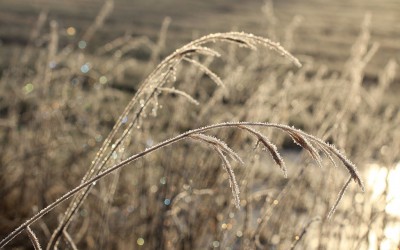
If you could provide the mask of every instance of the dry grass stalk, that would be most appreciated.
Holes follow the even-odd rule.
[[[242,128],[248,131],[257,137],[257,141],[256,146],[257,147],[261,141],[264,146],[270,153],[272,157],[276,164],[280,167],[283,172],[285,178],[287,178],[287,169],[282,157],[281,156],[278,151],[276,145],[275,145],[268,140],[268,138],[263,135],[259,132],[249,127],[245,126],[240,126],[240,128]]]
[[[32,31],[30,35],[29,42],[27,46],[24,50],[23,56],[21,59],[22,64],[26,64],[30,60],[32,56],[33,50],[31,43],[37,39],[38,38],[43,27],[46,22],[48,15],[49,14],[45,11],[41,11],[40,13],[34,29]]]
[[[78,250],[78,249],[72,238],[68,232],[64,230],[63,232],[63,236],[65,240],[66,240],[69,245],[69,248],[70,246],[72,250]]]
[[[178,194],[174,199],[171,205],[171,210],[167,211],[167,216],[171,216],[175,224],[179,230],[179,234],[182,235],[189,235],[190,233],[190,229],[188,225],[188,221],[182,221],[184,220],[179,218],[179,213],[182,211],[191,210],[191,206],[187,204],[188,203],[184,201],[184,198],[191,197],[196,197],[211,196],[215,195],[215,194],[214,190],[210,189],[205,189],[197,190],[199,189],[195,189],[190,191],[184,191]],[[190,201],[193,202],[192,198]]]
[[[337,199],[331,209],[329,213],[328,214],[327,218],[331,218],[334,213],[336,210],[338,205],[342,199],[344,195],[346,190],[348,187],[350,183],[352,178],[350,176],[344,185],[341,189],[338,195]]]
[[[91,25],[86,31],[84,35],[82,36],[82,40],[87,42],[91,40],[93,36],[99,28],[103,26],[105,19],[109,16],[113,9],[114,5],[114,1],[112,0],[106,0],[99,13],[96,17],[94,21]]]
[[[42,249],[40,245],[39,241],[37,237],[30,227],[28,226],[27,225],[26,231],[28,235],[35,250],[40,250]]]
[[[337,165],[332,155],[326,148],[319,146],[318,148],[322,151],[332,164],[333,166],[337,167]]]
[[[197,61],[195,60],[190,59],[185,57],[184,60],[191,63],[192,64],[197,67],[214,81],[218,86],[222,86],[225,87],[225,86],[222,80],[213,72],[205,66]]]
[[[183,97],[190,102],[196,105],[199,105],[199,102],[194,98],[187,93],[183,91],[173,88],[169,88],[163,87],[158,89],[162,91],[162,92],[175,94],[179,95]]]
[[[58,43],[59,39],[58,28],[58,24],[56,21],[52,20],[50,23],[51,32],[48,46],[48,50],[47,63],[44,69],[43,90],[44,95],[47,95],[47,92],[50,88],[50,83],[52,79],[52,73],[53,69],[52,69],[51,65],[56,63],[55,60],[57,53]]]
[[[214,146],[215,149],[218,154],[223,162],[223,166],[229,177],[229,181],[232,192],[234,199],[234,203],[237,209],[241,208],[240,207],[240,199],[239,195],[240,193],[239,189],[233,169],[226,157],[219,147],[216,147]]]
[[[305,149],[309,152],[312,158],[317,162],[320,167],[322,166],[322,161],[318,152],[310,142],[299,133],[294,133],[291,131],[287,131],[288,133],[292,138],[296,144]]]
[[[235,160],[243,164],[245,163],[242,160],[239,155],[235,152],[222,141],[214,137],[202,134],[194,134],[189,137],[204,142],[208,144],[217,152],[221,159],[223,163],[223,168],[227,173],[229,177],[229,181],[235,203],[235,205],[239,210],[240,206],[239,189],[233,169],[226,156],[227,155],[234,160]]]
[[[211,145],[216,148],[220,149],[221,151],[222,152],[227,155],[232,159],[242,164],[244,164],[244,163],[240,156],[233,150],[224,142],[215,137],[210,136],[202,134],[194,134],[190,136],[191,138],[205,142]]]
[[[147,67],[146,73],[147,72],[149,72],[156,64],[158,60],[158,58],[161,52],[165,47],[165,46],[167,35],[168,28],[171,22],[171,18],[170,17],[166,17],[163,21],[159,35],[159,38],[157,44],[155,45],[151,55],[150,62]]]
[[[314,222],[318,222],[322,220],[321,219],[320,217],[316,217],[312,219],[303,227],[303,228],[301,232],[298,236],[296,236],[294,241],[291,245],[290,250],[294,250],[299,242],[300,242],[307,232],[309,228]]]

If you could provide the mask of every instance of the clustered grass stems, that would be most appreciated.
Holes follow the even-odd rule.
[[[145,114],[146,108],[153,103],[153,109],[158,109],[157,96],[163,89],[163,86],[170,82],[175,82],[176,78],[176,69],[182,60],[189,62],[196,66],[207,75],[218,85],[223,85],[223,83],[217,75],[199,62],[190,58],[190,56],[195,54],[213,57],[219,57],[221,54],[205,45],[218,42],[225,42],[235,44],[241,47],[249,48],[255,50],[259,45],[273,50],[286,57],[297,66],[301,66],[301,63],[278,43],[273,42],[268,39],[242,32],[229,32],[227,33],[218,33],[208,35],[193,41],[177,50],[161,62],[150,75],[146,78],[125,109],[118,119],[112,130],[97,153],[89,169],[83,178],[82,183],[104,170],[113,154],[125,139],[134,126],[139,126],[141,120]],[[75,196],[66,211],[59,225],[53,234],[48,245],[47,249],[52,249],[56,246],[60,236],[62,236],[62,231],[66,230],[75,213],[81,206],[89,193],[91,187],[89,186],[76,196]],[[131,116],[128,126],[124,129],[124,124],[123,120],[127,118]],[[180,92],[175,91],[178,95]]]
[[[229,122],[227,123],[220,123],[188,131],[151,147],[122,161],[112,167],[105,170],[82,183],[39,212],[34,216],[20,226],[0,242],[0,247],[4,247],[7,243],[33,223],[49,212],[64,201],[72,197],[72,196],[113,172],[145,156],[166,146],[172,145],[184,139],[191,139],[200,140],[210,144],[215,147],[218,153],[223,156],[223,162],[225,170],[229,173],[229,179],[232,186],[236,184],[235,176],[231,166],[225,156],[228,152],[233,158],[238,159],[237,153],[235,153],[221,141],[203,134],[204,133],[211,130],[231,127],[241,129],[244,127],[262,127],[279,129],[284,131],[291,135],[301,136],[312,143],[324,148],[335,156],[341,161],[348,171],[350,175],[349,179],[355,181],[364,190],[364,186],[356,168],[353,163],[348,160],[334,147],[302,131],[286,125],[268,123],[246,122]],[[236,205],[239,206],[240,202],[238,199],[238,189],[235,185],[232,190]],[[346,184],[344,188],[348,188]],[[343,195],[339,195],[340,199]],[[343,193],[344,191],[339,192]]]
[[[112,156],[128,137],[135,126],[140,126],[141,119],[146,118],[146,109],[153,104],[153,109],[157,109],[158,104],[157,95],[162,91],[179,94],[193,102],[198,103],[194,98],[182,91],[171,87],[163,87],[169,83],[173,84],[176,80],[177,67],[183,60],[189,63],[211,78],[217,85],[224,86],[222,80],[206,66],[190,57],[194,55],[201,55],[209,57],[217,57],[221,56],[216,50],[209,48],[208,44],[219,42],[231,43],[236,45],[254,50],[259,46],[267,47],[277,52],[291,61],[297,66],[301,66],[300,62],[278,44],[264,38],[241,32],[229,32],[208,35],[193,41],[177,50],[161,62],[155,69],[143,82],[118,119],[112,130],[97,153],[89,169],[81,180],[81,184],[76,187],[39,212],[19,227],[0,242],[0,247],[4,246],[12,239],[62,202],[74,196],[62,219],[47,245],[47,249],[53,249],[57,246],[61,236],[74,247],[73,241],[67,232],[68,226],[71,222],[76,211],[80,208],[87,197],[94,183],[111,173],[144,156],[167,145],[171,145],[184,139],[190,139],[203,142],[212,148],[221,158],[224,169],[227,173],[236,207],[240,207],[239,189],[233,169],[228,158],[242,163],[241,158],[221,140],[203,133],[213,129],[232,127],[244,130],[257,138],[257,144],[261,143],[270,154],[275,162],[282,170],[286,177],[286,166],[275,145],[270,142],[266,136],[251,127],[266,127],[279,129],[287,133],[295,142],[308,151],[314,160],[321,166],[321,160],[318,149],[334,162],[332,157],[336,156],[344,165],[350,173],[350,180],[352,179],[363,189],[363,185],[355,166],[333,146],[326,143],[321,140],[306,133],[288,126],[274,123],[238,122],[220,123],[189,131],[151,147],[126,159],[115,165],[110,160]],[[343,195],[343,190],[337,202],[335,208]],[[128,118],[129,123],[125,124]]]

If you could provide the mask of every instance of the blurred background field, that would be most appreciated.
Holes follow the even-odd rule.
[[[330,70],[340,71],[353,43],[358,35],[360,25],[364,15],[368,12],[372,14],[371,31],[372,40],[380,44],[379,52],[369,64],[366,69],[366,76],[368,81],[376,81],[378,70],[392,57],[398,58],[400,31],[400,6],[396,0],[338,1],[311,0],[303,1],[282,0],[273,3],[276,19],[270,20],[263,16],[261,11],[262,1],[198,1],[170,0],[160,1],[156,0],[142,1],[119,0],[115,1],[113,13],[96,35],[94,43],[89,45],[93,50],[97,45],[111,40],[126,33],[136,36],[147,36],[153,40],[157,37],[162,20],[167,16],[172,18],[167,39],[167,53],[196,37],[211,33],[235,30],[249,32],[259,35],[265,35],[272,39],[274,34],[270,34],[266,28],[273,26],[283,29],[291,23],[294,16],[299,16],[302,20],[295,34],[295,44],[292,52],[298,56],[303,55],[312,57],[319,64],[326,64]],[[60,1],[38,0],[33,1],[17,0],[3,0],[0,4],[0,34],[3,48],[9,46],[22,46],[27,44],[32,26],[41,11],[48,10],[49,18],[58,21],[62,28],[76,27],[78,34],[86,29],[93,20],[102,6],[102,2],[97,0],[74,1]],[[4,68],[6,58],[2,57],[2,64]]]
[[[188,142],[163,149],[119,171],[96,184],[69,224],[59,243],[62,249],[268,249],[400,249],[399,199],[400,95],[400,3],[395,0],[361,0],[343,1],[307,0],[255,1],[233,0],[208,1],[164,0],[133,1],[129,0],[99,1],[1,0],[0,8],[0,240],[28,218],[80,183],[96,154],[126,106],[143,81],[163,58],[190,41],[214,32],[245,31],[277,41],[302,62],[300,69],[273,51],[261,48],[254,52],[229,44],[209,44],[223,56],[214,60],[206,55],[190,55],[201,67],[189,60],[171,69],[175,75],[165,81],[168,88],[144,96],[134,107],[141,112],[136,121],[132,113],[121,118],[117,138],[132,120],[136,122],[128,135],[116,149],[109,144],[110,157],[105,163],[108,168],[131,155],[184,131],[219,122],[238,121],[274,122],[294,126],[333,144],[358,166],[366,187],[365,194],[352,182],[332,219],[326,217],[347,177],[341,166],[336,168],[325,158],[322,169],[287,136],[276,131],[262,130],[277,147],[288,165],[288,179],[284,178],[269,155],[260,150],[253,150],[255,141],[241,132],[229,130],[210,133],[223,140],[243,157],[246,166],[233,165],[241,192],[241,210],[236,210],[232,201],[227,174],[223,171],[219,157],[203,146]],[[68,201],[31,226],[42,245],[46,245],[68,207]],[[27,249],[32,248],[29,238],[23,233],[5,247]],[[225,89],[214,85],[220,80],[226,84]]]

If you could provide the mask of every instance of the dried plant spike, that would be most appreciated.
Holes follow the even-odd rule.
[[[26,229],[26,231],[30,239],[35,250],[40,250],[42,249],[39,242],[37,237],[34,232],[33,232],[29,226],[27,226]]]
[[[348,159],[333,145],[326,143],[320,139],[313,136],[305,133],[302,134],[315,142],[322,147],[324,147],[330,152],[338,158],[346,168],[348,170],[351,177],[359,186],[362,190],[363,192],[365,191],[365,187],[359,173],[358,172],[357,167]]]
[[[233,197],[235,202],[235,207],[238,209],[240,209],[240,200],[239,195],[240,193],[238,185],[236,179],[235,175],[231,166],[225,155],[222,152],[219,147],[215,147],[214,145],[214,147],[216,151],[219,155],[223,163],[224,168],[227,173],[229,177],[230,186],[232,190]]]
[[[337,165],[334,159],[333,158],[331,153],[323,146],[318,144],[319,148],[326,156],[332,164],[333,166],[337,168]]]
[[[232,159],[244,165],[244,163],[240,156],[233,150],[224,142],[215,137],[210,136],[203,134],[200,133],[196,134],[190,135],[191,138],[199,140],[210,144],[215,147],[219,148],[221,151],[222,152],[226,154]]]
[[[273,42],[270,40],[265,38],[242,32],[231,32],[230,34],[236,35],[239,39],[240,38],[249,43],[256,45],[258,44],[264,46],[277,52],[281,55],[284,56],[293,62],[297,67],[301,67],[302,66],[298,59],[293,56],[280,45],[279,43]]]
[[[270,153],[272,157],[275,162],[281,169],[283,173],[285,178],[287,178],[287,169],[282,157],[281,156],[278,151],[276,145],[270,142],[266,137],[263,136],[258,139],[265,147]]]
[[[228,160],[225,154],[227,154],[233,159],[243,163],[242,159],[230,148],[226,144],[220,140],[214,137],[206,135],[199,133],[190,135],[191,138],[202,141],[210,145],[218,154],[223,162],[223,166],[229,177],[229,181],[235,203],[235,207],[239,209],[240,207],[239,189],[233,169]]]
[[[300,133],[305,137],[317,144],[321,147],[325,147],[327,151],[331,152],[334,155],[339,159],[349,172],[352,178],[359,186],[362,190],[364,193],[365,189],[364,185],[356,166],[348,159],[333,145],[329,144],[318,138],[308,134],[299,130],[295,130],[298,132],[296,133]],[[287,131],[294,130],[294,129],[284,125],[282,125],[286,128],[281,128],[282,130]]]
[[[299,133],[298,133],[294,130],[293,130],[288,131],[287,129],[287,132],[292,138],[296,144],[297,144],[308,151],[313,159],[317,162],[320,167],[322,167],[322,161],[320,156],[318,152],[310,142],[303,136]]]
[[[277,52],[281,55],[287,58],[294,63],[297,67],[301,67],[301,64],[297,58],[292,55],[282,47],[279,43],[273,42],[271,40],[251,34],[243,32],[228,32],[226,33],[216,33],[205,36],[193,41],[175,52],[177,53],[186,50],[194,46],[200,46],[206,43],[221,41],[229,42],[236,44],[240,46],[247,47],[251,49],[256,49],[257,45],[263,46]]]
[[[344,165],[348,170],[350,174],[352,179],[360,186],[363,192],[366,190],[362,181],[359,177],[359,174],[357,169],[354,164],[343,155],[336,149],[334,149],[338,152],[336,152],[336,156],[341,160]]]
[[[220,57],[221,55],[220,53],[213,49],[207,47],[201,46],[194,46],[190,48],[193,50],[193,54],[194,52],[202,55],[216,57]]]
[[[245,47],[250,49],[255,50],[258,48],[256,47],[254,42],[247,40],[237,39],[230,37],[226,37],[225,39],[229,42],[231,42],[235,44],[237,44],[242,47]]]
[[[340,191],[338,195],[337,199],[331,209],[327,217],[327,218],[331,218],[334,213],[336,210],[338,205],[342,199],[346,190],[350,183],[352,179],[352,175],[351,177],[350,175],[348,179]]]
[[[187,93],[183,91],[175,89],[176,88],[170,88],[162,87],[157,89],[167,93],[171,93],[179,95],[185,98],[190,102],[196,105],[199,105],[199,102]]]
[[[253,134],[257,137],[257,141],[256,146],[257,147],[261,141],[264,146],[270,153],[273,159],[278,166],[279,166],[283,173],[285,178],[287,178],[287,169],[283,159],[279,153],[276,146],[268,140],[268,138],[263,135],[259,132],[253,129],[246,126],[238,126],[238,127],[246,130]]]
[[[224,83],[223,82],[220,78],[219,76],[218,76],[213,72],[205,66],[199,62],[195,60],[185,57],[184,60],[191,63],[192,64],[197,67],[208,76],[212,80],[219,86],[221,86],[225,87]]]

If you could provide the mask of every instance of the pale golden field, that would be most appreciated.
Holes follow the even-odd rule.
[[[399,68],[400,54],[400,2],[371,0],[335,1],[312,0],[302,1],[185,1],[181,0],[149,1],[108,0],[99,1],[1,0],[0,8],[0,248],[9,249],[354,249],[400,249],[400,164],[400,130]]]

